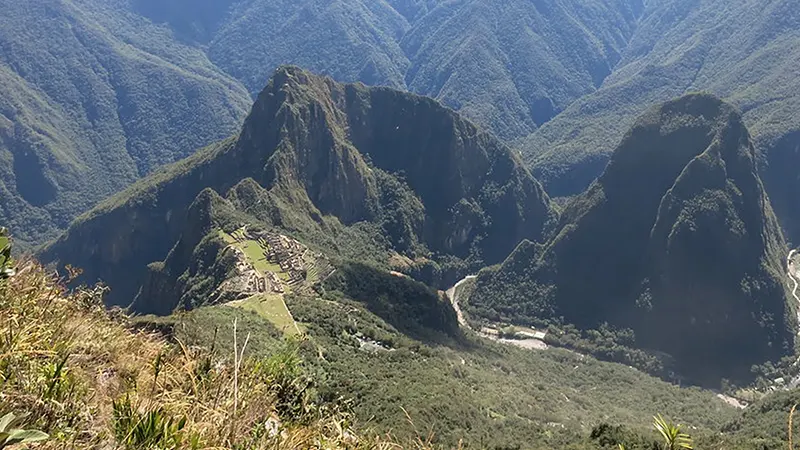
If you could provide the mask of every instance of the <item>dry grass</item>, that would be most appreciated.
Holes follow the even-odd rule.
[[[166,448],[155,445],[144,447],[126,441],[134,432],[120,431],[120,420],[115,417],[114,402],[129,402],[140,415],[150,412],[185,424],[173,433],[177,443],[167,448],[307,449],[431,449],[431,439],[424,436],[402,447],[390,438],[355,433],[351,415],[338,405],[315,405],[309,390],[311,384],[298,369],[296,355],[280,354],[266,360],[248,359],[242,344],[246,338],[239,335],[239,350],[243,355],[237,377],[233,350],[188,348],[179,342],[170,342],[161,334],[132,329],[124,313],[106,311],[102,305],[103,289],[99,287],[67,292],[54,276],[35,263],[29,261],[19,264],[17,276],[0,283],[0,413],[30,414],[25,426],[48,432],[52,437],[37,448],[51,449],[82,448]]]

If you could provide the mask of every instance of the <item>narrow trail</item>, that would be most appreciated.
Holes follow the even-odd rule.
[[[793,284],[792,295],[800,305],[800,298],[797,293],[799,283],[798,279],[800,279],[800,272],[793,258],[797,252],[795,248],[788,253],[786,264],[786,268],[789,278]],[[800,384],[800,376],[796,376],[789,384],[789,387],[794,388]],[[800,356],[794,363],[793,366],[800,364]],[[797,313],[798,322],[800,323],[800,307]],[[798,335],[800,335],[800,330],[798,330]]]
[[[457,315],[458,321],[461,326],[468,329],[472,329],[466,320],[461,309],[459,305],[457,293],[460,286],[468,281],[473,280],[478,277],[475,275],[469,275],[460,281],[455,285],[446,291],[446,294],[450,301]]]

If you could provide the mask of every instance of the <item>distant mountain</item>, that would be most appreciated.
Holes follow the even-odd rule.
[[[497,269],[483,272],[469,301],[471,313],[493,319],[529,323],[537,319],[563,320],[589,330],[605,324],[634,330],[637,347],[665,352],[674,358],[677,371],[696,382],[715,384],[722,378],[749,379],[751,366],[791,353],[795,321],[782,280],[785,246],[782,234],[756,169],[755,150],[741,116],[730,106],[709,95],[688,95],[651,110],[641,116],[614,152],[606,170],[592,186],[565,207],[556,236],[544,245],[524,243]]]
[[[444,2],[417,21],[402,41],[402,46],[411,63],[405,79],[410,90],[437,98],[483,124],[503,138],[512,139],[525,135],[550,120],[576,99],[593,92],[613,70],[635,29],[637,19],[643,8],[640,0],[579,1],[482,0],[476,1],[460,0],[452,2]]]
[[[781,221],[795,241],[800,240],[800,217],[794,201],[800,193],[796,167],[800,164],[798,149],[800,143],[800,82],[795,74],[800,73],[800,22],[794,1],[779,0],[762,3],[745,2],[668,0],[648,3],[625,50],[619,63],[600,89],[571,104],[564,112],[538,130],[521,144],[526,161],[554,197],[579,194],[601,173],[612,152],[640,113],[657,104],[692,91],[707,91],[730,102],[742,111],[745,123],[752,132],[756,148],[767,156],[762,175]]]
[[[578,1],[482,0],[474,1],[406,0],[380,1],[348,0],[231,0],[201,3],[182,1],[135,0],[135,10],[158,23],[166,23],[184,40],[204,44],[211,61],[243,82],[252,93],[261,89],[273,69],[282,64],[295,64],[342,81],[357,81],[406,89],[435,98],[465,113],[503,138],[512,139],[529,134],[580,96],[593,92],[612,71],[634,31],[643,8],[641,0]]]
[[[112,287],[111,303],[129,304],[143,282],[149,264],[167,259],[164,266],[173,281],[202,255],[201,268],[213,266],[223,245],[216,230],[232,231],[246,223],[255,228],[282,230],[336,258],[366,261],[407,272],[431,284],[442,286],[471,270],[502,261],[522,239],[541,240],[558,216],[545,193],[508,147],[451,110],[430,99],[386,88],[368,88],[360,84],[340,84],[292,67],[281,67],[258,98],[239,135],[210,147],[142,181],[77,220],[64,236],[43,252],[44,259],[84,268],[85,281],[105,280]]]
[[[219,140],[235,131],[246,113],[249,100],[247,91],[236,81],[218,69],[200,51],[175,42],[169,32],[111,2],[46,0],[33,2],[5,1],[0,19],[0,161],[0,223],[12,229],[19,244],[40,243],[67,226],[74,217],[158,166],[186,156],[192,149]]]

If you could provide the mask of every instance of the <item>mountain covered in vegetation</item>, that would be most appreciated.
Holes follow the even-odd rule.
[[[226,137],[238,128],[250,102],[247,91],[235,80],[217,69],[202,52],[174,41],[169,32],[116,5],[90,1],[45,1],[41,2],[8,2],[0,19],[0,161],[0,222],[15,229],[18,244],[37,244],[63,230],[75,216],[164,163],[172,162],[189,154],[193,149]]]
[[[210,265],[225,246],[215,230],[233,231],[243,225],[285,231],[334,258],[363,260],[408,273],[433,285],[445,285],[472,270],[502,261],[522,239],[541,240],[558,217],[546,193],[507,146],[434,100],[386,88],[369,88],[359,84],[340,84],[293,67],[281,67],[259,96],[241,132],[149,177],[78,219],[65,235],[43,252],[44,259],[83,268],[85,280],[109,282],[113,304],[128,304],[139,291],[148,264],[165,260],[174,280],[201,254]]]
[[[518,143],[529,166],[554,197],[571,196],[583,191],[603,170],[611,152],[638,115],[650,106],[694,90],[708,90],[741,108],[758,150],[763,152],[762,175],[784,229],[792,240],[800,239],[799,218],[791,203],[799,188],[797,177],[783,171],[797,163],[797,124],[792,121],[797,89],[794,85],[797,22],[789,0],[773,2],[763,9],[744,2],[729,6],[717,0],[697,3],[674,0],[646,4],[640,0],[587,1],[465,1],[397,0],[382,2],[351,0],[324,1],[226,0],[210,2],[131,0],[62,2],[53,0],[29,8],[13,3],[5,16],[3,58],[6,111],[1,124],[7,165],[3,175],[5,223],[26,229],[22,240],[35,245],[52,237],[79,213],[159,166],[237,130],[249,105],[279,64],[296,64],[343,82],[358,81],[404,89],[438,99],[504,139]],[[17,31],[43,28],[48,32],[29,35]],[[50,64],[54,54],[66,63]],[[111,171],[97,176],[99,166]]]
[[[648,3],[618,64],[597,91],[581,98],[520,144],[527,163],[553,196],[568,196],[580,193],[601,173],[612,152],[639,115],[652,106],[693,91],[706,91],[723,98],[741,110],[745,123],[753,134],[754,143],[758,151],[764,154],[761,173],[780,220],[793,240],[800,239],[797,210],[792,203],[800,191],[797,174],[800,121],[796,112],[800,106],[800,88],[796,74],[800,69],[800,22],[794,1],[780,0],[761,4],[712,0],[697,2],[673,0]]]
[[[464,337],[447,345],[424,343],[409,337],[350,297],[360,291],[337,281],[321,296],[291,296],[287,302],[305,332],[302,340],[288,339],[260,314],[232,304],[207,307],[165,318],[134,318],[102,308],[103,288],[66,291],[50,271],[28,260],[16,266],[17,276],[1,281],[0,310],[9,320],[0,321],[0,332],[15,339],[0,341],[0,360],[6,377],[0,387],[0,411],[22,417],[21,428],[48,433],[39,448],[86,447],[191,449],[200,448],[296,449],[317,447],[323,441],[328,449],[377,448],[432,450],[457,447],[590,449],[615,440],[632,446],[640,441],[650,446],[658,436],[647,428],[653,410],[690,425],[694,437],[706,436],[715,447],[724,441],[728,449],[738,441],[735,434],[719,435],[720,428],[741,415],[709,392],[675,386],[620,365],[608,363],[561,350],[535,352]]]
[[[586,191],[566,206],[555,236],[543,246],[525,241],[498,269],[483,272],[469,301],[473,314],[497,320],[532,323],[538,319],[563,320],[585,329],[595,329],[604,325],[634,330],[636,347],[664,352],[673,357],[676,371],[696,382],[718,383],[721,377],[748,380],[751,366],[792,353],[795,317],[782,281],[785,246],[780,229],[756,169],[756,153],[742,118],[733,108],[710,95],[689,95],[654,108],[640,117],[613,154],[604,174]]]
[[[534,2],[523,0],[483,0],[475,1],[397,0],[385,2],[354,0],[320,1],[230,0],[203,3],[136,0],[136,10],[157,23],[164,23],[186,40],[206,44],[209,58],[219,67],[243,82],[251,92],[258,92],[277,65],[293,64],[330,76],[339,81],[359,81],[401,88],[436,98],[488,127],[501,137],[509,139],[524,136],[565,108],[572,101],[595,90],[612,70],[633,33],[637,19],[643,8],[641,0]]]

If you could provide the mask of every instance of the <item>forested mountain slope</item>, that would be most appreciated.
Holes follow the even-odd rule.
[[[281,64],[295,64],[342,81],[356,81],[400,87],[441,100],[508,139],[524,136],[565,108],[573,100],[596,89],[613,68],[634,31],[637,18],[643,8],[641,0],[544,1],[508,0],[409,1],[319,0],[286,1],[280,0],[229,0],[189,7],[187,2],[160,2],[153,0],[135,0],[137,10],[158,23],[165,23],[186,40],[206,43],[211,60],[245,84],[251,92],[259,91],[274,68]]]
[[[248,94],[239,83],[213,66],[202,52],[174,42],[170,33],[115,5],[91,0],[70,1],[43,0],[39,1],[3,1],[0,22],[0,162],[0,222],[14,229],[19,244],[40,243],[62,229],[78,214],[157,167],[187,155],[194,148],[219,140],[235,131],[249,106]]]
[[[463,1],[445,2],[418,21],[402,41],[402,46],[411,62],[406,78],[409,90],[434,97],[455,108],[488,127],[502,138],[511,139],[521,136],[542,125],[563,110],[575,99],[595,91],[614,68],[636,27],[636,20],[641,11],[641,2],[635,0],[573,1],[560,2],[515,0]]]
[[[739,106],[760,150],[764,152],[763,175],[781,221],[792,240],[798,240],[800,219],[792,203],[800,188],[800,179],[786,170],[797,163],[799,142],[795,124],[798,18],[789,0],[768,3],[674,0],[644,4],[641,0],[539,1],[459,0],[328,1],[226,0],[212,2],[119,0],[109,2],[46,0],[38,2],[8,2],[2,26],[3,145],[5,149],[3,221],[22,226],[19,217],[26,217],[22,241],[41,242],[86,208],[159,165],[236,130],[246,110],[249,96],[258,92],[276,66],[292,62],[342,81],[360,81],[406,89],[439,99],[508,141],[530,135],[520,142],[526,160],[554,196],[574,195],[586,187],[603,169],[609,154],[638,114],[654,104],[693,90],[708,90]],[[98,166],[107,170],[98,177]]]
[[[563,113],[530,136],[522,146],[526,159],[554,197],[580,193],[600,174],[612,151],[640,113],[654,105],[691,91],[707,91],[721,97],[740,109],[758,150],[765,153],[767,166],[762,174],[779,216],[795,239],[799,236],[797,211],[789,206],[800,191],[797,174],[800,120],[796,112],[800,107],[800,82],[796,76],[800,71],[800,18],[794,1],[780,0],[767,2],[706,0],[700,1],[672,0],[649,2],[618,65],[599,90],[582,98],[567,108]]]
[[[239,135],[208,148],[148,178],[78,219],[64,236],[46,250],[43,258],[84,268],[86,281],[105,280],[112,288],[111,300],[117,304],[131,302],[143,279],[147,264],[163,260],[173,246],[182,249],[182,258],[170,257],[183,271],[193,260],[191,253],[215,227],[231,231],[246,223],[291,233],[337,257],[374,261],[385,266],[392,264],[433,284],[444,284],[482,266],[502,261],[522,239],[542,240],[557,216],[548,196],[506,145],[434,100],[386,88],[368,88],[361,84],[340,84],[293,67],[281,67],[261,93]],[[223,243],[217,238],[213,244],[218,250]]]
[[[342,81],[357,81],[412,90],[439,99],[507,139],[525,136],[581,95],[594,91],[615,64],[635,28],[636,19],[642,8],[640,0],[543,2],[483,0],[451,2],[402,0],[384,1],[340,0],[335,1],[231,0],[208,2],[133,0],[44,0],[35,2],[6,1],[0,29],[0,84],[4,106],[0,123],[5,164],[1,172],[3,197],[0,220],[18,230],[19,244],[37,244],[51,237],[81,212],[159,166],[183,156],[190,150],[227,136],[239,126],[252,96],[259,91],[277,65],[294,63]]]
[[[661,351],[674,358],[676,371],[696,382],[716,385],[722,377],[747,381],[752,366],[793,352],[794,302],[789,303],[784,286],[782,261],[787,247],[756,169],[755,151],[741,116],[730,106],[709,95],[689,95],[653,109],[642,115],[614,152],[604,173],[590,188],[566,206],[556,236],[543,246],[525,242],[496,270],[484,271],[469,302],[472,313],[496,320],[529,323],[540,319],[563,320],[585,329],[596,329],[604,324],[634,330],[637,347]]]

